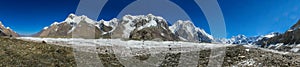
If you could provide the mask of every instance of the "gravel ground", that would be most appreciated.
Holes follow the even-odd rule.
[[[42,67],[46,66],[55,67],[77,67],[73,52],[72,48],[64,46],[53,45],[44,43],[40,43],[24,41],[16,39],[0,38],[0,67],[13,67],[17,66],[28,67]],[[223,66],[226,67],[238,66],[249,67],[277,66],[282,67],[295,67],[300,66],[300,55],[296,53],[287,53],[267,51],[261,48],[256,48],[240,46],[227,46],[226,49],[226,54],[224,55]],[[128,57],[127,59],[128,63],[132,63],[137,65],[141,62],[145,63],[150,62],[158,62],[149,67],[182,67],[181,63],[185,63],[181,61],[185,55],[195,55],[195,57],[191,56],[191,60],[195,60],[196,65],[188,65],[193,66],[204,67],[208,66],[211,50],[209,49],[203,49],[203,50],[187,52],[181,52],[173,53],[169,52],[154,54],[150,54],[146,52],[139,52],[142,54],[136,54],[136,56]],[[112,51],[100,49],[105,47],[98,46],[101,48],[97,48],[100,52],[97,54],[101,62],[101,65],[105,67],[123,67],[129,65],[123,63],[124,59],[120,60],[114,52]],[[160,56],[161,58],[157,60],[151,58]],[[87,52],[81,52],[84,54],[92,54]],[[187,64],[191,62],[186,61]]]

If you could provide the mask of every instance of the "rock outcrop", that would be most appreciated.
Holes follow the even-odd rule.
[[[9,27],[5,27],[0,20],[0,36],[4,36],[13,37],[18,37],[19,35],[11,29]]]

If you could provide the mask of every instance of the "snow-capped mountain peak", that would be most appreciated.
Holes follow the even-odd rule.
[[[179,20],[171,26],[169,28],[172,32],[173,33],[176,35],[178,35],[182,38],[184,38],[184,40],[192,41],[201,42],[205,41],[206,42],[211,42],[212,39],[213,41],[213,37],[207,33],[202,29],[199,28],[194,25],[192,21],[185,21]]]
[[[114,18],[114,19],[107,21],[103,20],[97,21],[90,19],[86,16],[82,15],[83,16],[78,16],[74,14],[70,14],[65,20],[66,21],[59,22],[55,22],[48,27],[45,27],[41,32],[36,35],[41,36],[64,36],[62,37],[68,36],[72,36],[75,31],[75,35],[86,36],[87,33],[94,32],[95,36],[102,37],[120,38],[131,39],[135,39],[139,40],[143,39],[150,40],[180,40],[181,37],[184,41],[184,36],[182,37],[176,36],[175,32],[173,29],[173,34],[169,28],[167,21],[162,17],[153,15],[154,14],[142,15],[134,15],[136,16],[130,15],[126,15],[119,19]],[[178,30],[175,26],[185,29],[181,29],[191,38],[189,39],[199,42],[211,42],[213,38],[212,36],[208,34],[202,29],[198,28],[190,21],[182,21],[180,20],[177,25],[172,26],[176,29],[177,32]],[[94,30],[85,30],[87,29],[96,29]],[[88,32],[83,32],[83,31],[87,31]]]
[[[196,28],[192,22],[190,21],[188,21],[178,20],[176,23],[169,27],[169,28],[174,34],[178,29],[183,28],[185,28],[187,31],[188,32],[192,35],[193,33],[194,35],[196,31],[195,27]]]
[[[51,26],[61,24],[59,22],[55,22],[50,25]]]
[[[219,39],[218,41],[222,42],[220,43],[235,44],[259,44],[263,43],[263,41],[267,40],[273,37],[278,36],[281,34],[277,32],[273,32],[271,33],[266,35],[262,35],[250,37],[248,37],[244,35],[238,34],[240,35],[234,36],[233,37],[229,39],[225,39],[221,40]]]
[[[69,18],[66,18],[64,22],[71,23],[76,23],[77,24],[82,21],[86,21],[87,23],[94,24],[97,22],[93,20],[84,15],[78,16],[74,14],[70,14],[68,17]]]
[[[228,39],[226,43],[231,44],[251,44],[257,40],[257,38],[260,38],[258,37],[248,37],[244,35],[240,34],[239,35],[231,37],[232,38]]]
[[[114,27],[118,24],[118,19],[117,18],[113,18],[113,19],[109,21],[101,20],[100,19],[100,23],[103,23],[105,26],[109,26]]]
[[[130,15],[126,15],[122,18],[124,25],[122,25],[126,28],[123,31],[123,36],[124,38],[128,38],[130,34],[130,32],[131,32],[136,29],[139,30],[141,30],[145,28],[160,26],[165,29],[168,29],[162,26],[165,26],[162,24],[167,24],[165,19],[159,16],[156,16],[152,14],[147,14],[149,15],[144,16],[146,15],[140,15],[134,16]]]
[[[149,15],[144,16],[146,15],[137,15],[135,16],[131,15],[127,15],[123,16],[122,20],[127,21],[140,20],[144,20],[148,21],[152,20],[165,21],[167,21],[165,19],[160,16],[156,16],[152,14],[147,14]]]
[[[115,30],[119,23],[119,20],[116,18],[111,19],[113,20],[107,21],[103,20],[103,19],[96,23],[96,27],[100,28],[98,29],[103,29],[103,27],[108,27],[113,28],[109,31],[103,31],[102,35],[112,32]]]
[[[240,40],[248,38],[244,35],[240,34],[236,36],[234,36],[230,39],[235,40]]]

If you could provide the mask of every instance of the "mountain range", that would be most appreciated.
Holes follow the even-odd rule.
[[[243,35],[241,35],[235,36],[229,39],[218,39],[214,41],[216,41],[223,42],[221,43],[237,44],[248,44],[261,45],[262,47],[266,47],[270,45],[274,45],[279,43],[283,43],[285,45],[293,45],[300,44],[300,20],[295,24],[288,30],[284,33],[282,33],[274,32],[266,35],[262,35],[253,37],[247,37]]]
[[[178,41],[180,40],[192,42],[211,42],[213,41],[213,37],[204,31],[204,30],[197,27],[190,21],[184,21],[180,20],[175,23],[171,26],[170,25],[169,27],[167,22],[163,17],[157,16],[151,14],[145,15],[140,15],[134,16],[130,15],[126,15],[119,19],[114,18],[114,19],[108,21],[102,20],[98,21],[92,20],[86,16],[78,16],[74,14],[70,14],[66,19],[65,21],[59,22],[55,22],[48,27],[46,27],[34,36],[43,37],[59,37],[92,38],[118,38],[136,40],[146,40],[167,41]]]
[[[273,37],[278,36],[281,34],[277,32],[272,32],[272,33],[265,35],[255,36],[251,37],[247,37],[244,35],[240,34],[236,36],[234,36],[229,39],[227,39],[223,40],[224,43],[231,44],[242,44],[246,45],[250,44],[254,45],[253,44],[257,45],[261,45],[263,42],[264,41],[265,41]]]
[[[235,44],[252,44],[265,46],[266,45],[281,43],[288,44],[300,44],[300,21],[294,25],[288,30],[284,33],[275,32],[265,35],[256,36],[252,37],[247,37],[244,35],[238,35],[228,39],[217,39],[207,33],[202,29],[195,26],[192,21],[187,21],[179,20],[173,24],[174,25],[169,26],[167,21],[163,17],[157,16],[151,14],[145,15],[138,15],[134,16],[130,15],[126,15],[119,19],[115,18],[111,20],[107,21],[103,20],[97,21],[91,19],[86,16],[82,15],[83,16],[78,16],[74,14],[70,14],[64,21],[60,22],[55,22],[49,26],[46,27],[36,34],[32,35],[38,37],[60,37],[65,38],[65,37],[69,38],[73,37],[74,38],[90,38],[94,39],[103,38],[117,38],[135,40],[144,40],[167,41],[177,41],[200,42],[205,42],[209,43],[214,42],[220,43]],[[8,27],[6,28],[0,21],[0,36],[12,36],[16,37],[20,36]]]

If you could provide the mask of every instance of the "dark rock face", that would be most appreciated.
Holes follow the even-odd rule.
[[[171,32],[168,28],[167,22],[164,20],[156,18],[151,15],[149,15],[145,16],[149,18],[146,19],[152,19],[150,20],[146,20],[145,18],[141,19],[135,19],[133,22],[137,24],[133,25],[137,28],[130,33],[130,37],[128,38],[135,40],[157,40],[170,41],[179,40],[179,38],[173,34]],[[138,28],[146,26],[148,24],[156,24],[156,26],[152,26],[140,29]]]
[[[173,34],[169,32],[167,31],[169,30],[162,30],[162,28],[151,27],[149,28],[145,28],[141,30],[136,30],[132,32],[131,31],[130,39],[137,40],[155,40],[153,39],[157,40],[170,41],[176,40],[178,40],[180,39]]]
[[[176,40],[179,40],[179,38],[174,35],[166,30],[160,30],[156,28],[146,28],[138,31],[137,30],[132,32],[131,31],[130,39],[137,40],[155,40],[153,39],[157,40],[170,41]]]
[[[200,42],[210,43],[214,40],[208,37],[207,36],[207,35],[202,34],[204,33],[198,32],[197,31],[198,36],[196,37],[199,39],[199,43]]]
[[[299,23],[297,23],[290,28],[290,30],[289,30],[283,34],[280,35],[269,39],[269,40],[266,41],[267,44],[274,44],[278,43],[291,44],[300,44],[300,21],[297,22]]]
[[[100,30],[105,31],[103,32],[108,32],[112,30],[113,28],[109,26],[105,26],[104,24],[100,24]]]

